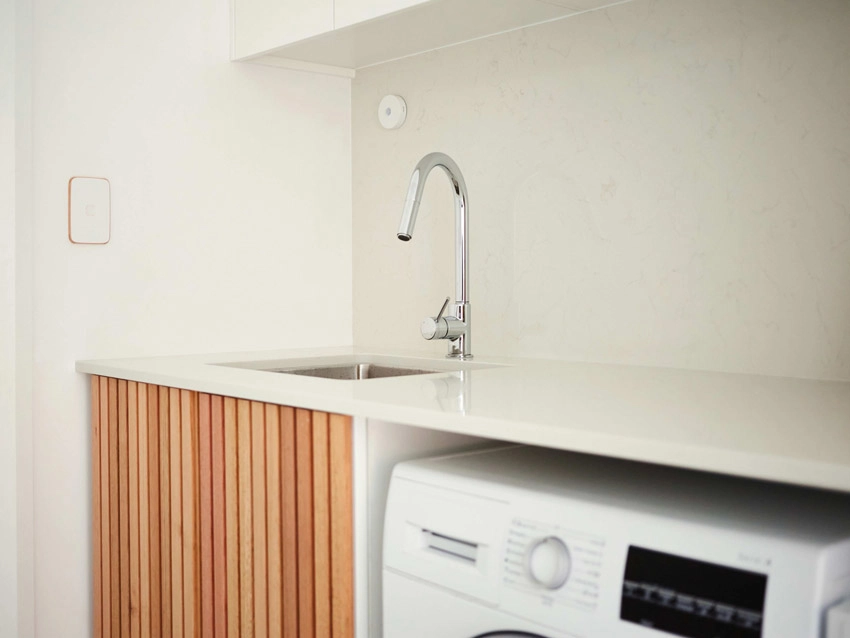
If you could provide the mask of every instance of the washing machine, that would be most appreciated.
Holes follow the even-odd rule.
[[[394,468],[385,516],[383,579],[384,638],[662,638],[667,635],[694,638],[824,638],[826,610],[850,596],[850,499],[847,495],[524,446],[508,447],[401,463]]]

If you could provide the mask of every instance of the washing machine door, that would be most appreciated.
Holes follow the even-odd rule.
[[[484,633],[474,637],[475,638],[547,638],[541,635],[522,631],[506,631],[497,631]]]

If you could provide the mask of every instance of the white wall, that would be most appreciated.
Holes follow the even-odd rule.
[[[16,397],[16,325],[15,282],[16,270],[15,211],[15,6],[13,1],[3,0],[0,4],[0,635],[16,636],[18,631],[17,592],[17,542]]]
[[[4,0],[0,5],[0,635],[23,638],[33,637],[33,542],[31,395],[32,354],[31,321],[31,222],[30,49],[30,0]]]
[[[224,0],[159,0],[131,3],[102,0],[33,0],[34,251],[36,606],[37,636],[90,636],[90,486],[87,381],[73,370],[75,359],[351,343],[350,80],[228,63],[228,3]],[[107,246],[77,246],[67,242],[67,180],[76,174],[110,178],[112,190],[112,240]]]
[[[34,545],[34,513],[33,404],[33,375],[32,202],[33,187],[32,178],[32,0],[15,0],[15,7],[15,176],[15,377],[15,400],[17,519],[17,638],[30,638],[35,636]]]
[[[423,342],[418,334],[419,321],[453,291],[453,208],[445,177],[435,172],[425,194],[415,237],[407,245],[394,238],[412,166],[427,152],[441,149],[458,161],[470,189],[471,285],[475,352],[846,379],[850,378],[850,12],[845,0],[749,0],[640,0],[615,7],[363,70],[353,83],[354,322],[357,345],[441,352],[446,345]],[[376,104],[385,93],[400,93],[408,102],[408,123],[397,132],[379,129]]]

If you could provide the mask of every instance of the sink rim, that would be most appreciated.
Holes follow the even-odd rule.
[[[288,378],[296,377],[334,381],[372,381],[380,379],[395,379],[401,377],[421,376],[462,372],[466,371],[505,367],[506,364],[469,360],[441,359],[422,357],[373,354],[341,354],[268,360],[217,362],[211,365],[223,367],[241,369],[258,372],[272,372],[278,374],[287,374]],[[351,367],[363,365],[375,366],[418,371],[376,377],[354,378],[337,378],[316,375],[298,374],[297,370]]]
[[[400,377],[401,376],[415,376],[446,372],[438,370],[381,364],[368,362],[359,362],[348,364],[336,364],[320,366],[312,366],[306,367],[300,366],[266,370],[270,372],[336,380],[354,380],[358,381]],[[345,376],[336,376],[333,371],[337,371]],[[373,376],[370,372],[378,372]]]

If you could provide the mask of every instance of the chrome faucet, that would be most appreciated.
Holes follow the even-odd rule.
[[[438,166],[444,170],[450,179],[454,196],[455,220],[456,267],[455,272],[456,298],[447,317],[445,313],[450,301],[448,296],[437,316],[424,319],[419,327],[422,335],[426,340],[441,339],[450,339],[448,358],[471,359],[471,322],[468,292],[468,197],[465,183],[460,169],[450,157],[436,151],[425,156],[417,164],[411,177],[398,234],[400,240],[407,241],[411,240],[415,222],[426,180],[432,169]]]

